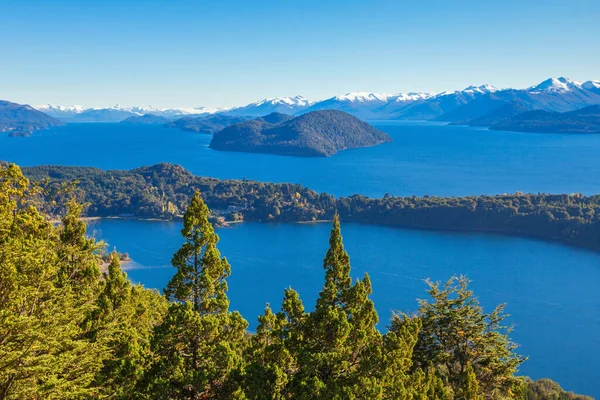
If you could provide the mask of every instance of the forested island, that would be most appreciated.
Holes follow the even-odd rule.
[[[410,315],[398,311],[390,318],[385,331],[378,330],[379,315],[371,298],[372,290],[369,275],[353,281],[349,255],[344,249],[339,218],[334,216],[328,249],[323,260],[324,282],[314,309],[306,309],[297,290],[285,288],[281,307],[273,308],[267,303],[255,332],[250,332],[242,314],[229,308],[227,278],[236,270],[218,250],[219,239],[209,221],[210,212],[197,190],[191,194],[183,215],[182,246],[172,257],[173,275],[162,294],[131,283],[120,265],[119,256],[115,251],[105,272],[99,270],[105,248],[87,234],[81,206],[67,186],[49,192],[50,187],[30,184],[16,165],[0,165],[0,399],[216,399],[258,400],[331,399],[483,400],[494,399],[542,400],[546,399],[587,400],[591,398],[566,392],[549,379],[533,381],[518,374],[518,368],[528,358],[518,353],[505,322],[504,304],[485,312],[465,277],[452,277],[446,283],[428,282],[427,299],[419,301],[418,311]],[[42,210],[51,208],[59,214],[48,214]],[[50,221],[59,215],[61,224]],[[116,198],[121,189],[112,188]]]
[[[322,110],[309,112],[297,117],[279,113],[273,113],[266,116],[232,125],[218,132],[213,136],[210,147],[216,150],[247,152],[270,153],[284,155],[311,157],[327,157],[346,149],[372,146],[392,141],[389,135],[376,129],[367,123],[343,111],[331,110]]]
[[[160,164],[127,171],[117,170],[109,171],[84,167],[44,166],[23,168],[24,175],[35,181],[42,182],[49,197],[63,186],[77,180],[76,191],[80,200],[89,203],[84,215],[102,217],[126,217],[172,219],[182,215],[196,190],[200,191],[204,200],[213,211],[213,221],[220,223],[231,221],[257,221],[290,222],[331,220],[337,211],[341,220],[421,229],[489,232],[554,240],[594,250],[600,251],[600,195],[588,196],[577,194],[512,194],[489,196],[449,197],[397,197],[388,195],[377,199],[356,195],[338,198],[325,193],[319,193],[297,184],[277,184],[243,180],[222,180],[195,176],[180,166],[169,164]],[[61,212],[57,209],[48,212]]]

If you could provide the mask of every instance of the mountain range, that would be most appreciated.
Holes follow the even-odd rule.
[[[137,106],[131,107],[125,107],[117,105],[105,108],[85,108],[79,105],[65,106],[59,106],[48,104],[33,107],[54,118],[68,122],[120,122],[130,117],[141,116],[149,114],[164,117],[170,119],[180,118],[184,116],[199,116],[212,114],[226,111],[223,109],[205,107],[189,108],[158,108],[150,106],[146,107],[141,107]]]
[[[296,115],[319,110],[337,110],[346,112],[364,120],[435,120],[458,124],[488,126],[525,111],[542,110],[553,112],[566,112],[592,105],[600,104],[600,81],[591,80],[583,83],[562,77],[548,79],[540,83],[524,89],[500,89],[490,85],[476,85],[467,87],[461,90],[437,93],[414,92],[391,94],[363,92],[354,92],[336,96],[321,101],[313,102],[301,96],[269,98],[239,107],[224,109],[202,107],[187,108],[124,107],[118,105],[106,108],[85,108],[81,106],[65,106],[43,105],[34,108],[60,120],[70,122],[118,122],[130,117],[150,114],[173,120],[185,117],[196,118],[214,115],[257,117],[275,112]]]

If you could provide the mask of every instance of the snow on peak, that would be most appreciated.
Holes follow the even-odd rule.
[[[339,95],[334,97],[334,99],[339,101],[358,102],[371,102],[373,101],[384,102],[388,101],[395,96],[391,94],[378,93],[362,92],[351,92],[344,95]]]
[[[282,97],[268,98],[252,104],[258,106],[263,105],[286,105],[296,107],[307,107],[312,103],[304,97],[300,95],[293,97]]]
[[[528,92],[529,91],[533,93],[552,92],[567,92],[572,90],[581,89],[582,86],[581,83],[564,77],[560,77],[558,78],[551,78],[546,80],[535,86],[528,88]]]
[[[494,86],[487,84],[486,84],[478,86],[474,85],[469,86],[461,91],[463,92],[472,93],[476,93],[485,94],[495,92],[500,90]]]
[[[488,84],[482,85],[471,85],[467,87],[462,90],[448,91],[441,92],[436,95],[436,97],[440,97],[448,95],[457,95],[461,94],[474,95],[483,95],[489,93],[495,92],[501,90],[496,87]]]
[[[42,105],[36,105],[32,107],[40,111],[47,111],[66,112],[79,113],[83,111],[84,111],[84,107],[79,105],[73,105],[67,106],[59,105],[46,104]]]
[[[408,93],[399,93],[391,96],[390,101],[399,102],[410,102],[420,100],[424,100],[434,96],[434,93],[414,92],[410,92]]]
[[[600,81],[592,80],[588,81],[587,81],[582,84],[582,87],[589,90],[590,89],[600,89]]]

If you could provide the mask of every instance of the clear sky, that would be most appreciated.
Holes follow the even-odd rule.
[[[22,103],[80,104],[85,106],[136,105],[164,107],[195,106],[235,106],[268,97],[302,94],[312,101],[352,91],[387,92],[438,91],[462,88],[471,84],[489,83],[501,87],[526,87],[552,76],[566,76],[577,80],[600,79],[600,0],[555,1],[551,0],[454,1],[302,0],[126,1],[0,0],[0,98]]]

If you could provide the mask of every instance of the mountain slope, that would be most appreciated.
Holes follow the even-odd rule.
[[[596,94],[600,94],[600,81],[595,81],[589,80],[591,81],[584,82],[582,85],[583,88]]]
[[[130,107],[123,107],[118,104],[112,107],[100,108],[85,108],[81,106],[58,106],[47,104],[45,105],[35,106],[35,108],[55,118],[66,121],[79,122],[119,122],[129,117],[136,116],[142,116],[148,114],[169,118],[173,118],[185,116],[199,116],[212,114],[225,111],[222,109],[203,107],[191,108],[170,108],[142,107],[138,106]]]
[[[89,109],[85,110],[77,114],[71,119],[75,122],[119,122],[133,116],[138,116],[141,114],[133,112],[129,110],[116,107],[111,108],[101,109]]]
[[[133,116],[121,121],[120,123],[125,124],[142,125],[146,125],[157,124],[161,125],[171,122],[168,118],[151,114],[145,114],[141,116]]]
[[[349,114],[338,110],[322,110],[307,113],[295,118],[287,117],[277,114],[240,123],[231,126],[215,134],[209,147],[218,150],[269,153],[299,156],[330,156],[341,150],[352,148],[371,146],[391,141],[389,136],[368,124]]]
[[[48,128],[54,126],[62,126],[64,123],[41,112],[28,105],[23,105],[6,101],[0,101],[0,132],[9,132],[13,136],[21,136],[30,134],[34,131]]]
[[[600,95],[586,88],[578,82],[561,77],[547,79],[539,84],[526,89],[507,89],[486,94],[451,111],[438,118],[440,120],[467,123],[472,120],[479,119],[504,107],[509,103],[517,103],[530,110],[538,109],[557,112],[565,112],[600,103]]]
[[[49,104],[34,106],[34,108],[54,118],[59,119],[71,119],[76,115],[84,111],[84,107],[78,105],[66,106],[55,105]]]
[[[594,105],[577,110],[563,113],[551,112],[543,110],[536,110],[523,113],[491,126],[490,129],[495,130],[501,130],[523,132],[550,133],[600,133],[600,105]]]
[[[376,111],[388,103],[393,99],[398,98],[402,95],[396,95],[377,93],[357,92],[353,92],[343,95],[335,96],[325,100],[316,103],[304,111],[309,112],[323,110],[337,110],[346,112],[355,116],[361,119],[379,118],[380,113]],[[409,100],[407,95],[406,102],[415,100]]]
[[[272,98],[263,100],[241,107],[237,107],[223,112],[224,114],[234,116],[247,116],[256,117],[269,114],[275,112],[289,114],[295,114],[308,108],[312,103],[302,96],[296,96],[294,97]]]
[[[443,115],[486,94],[497,91],[496,88],[490,85],[483,85],[479,86],[470,86],[460,91],[448,92],[443,92],[432,97],[416,101],[404,106],[394,109],[388,106],[383,109],[388,118],[393,119],[416,120],[433,120]]]
[[[459,121],[452,124],[466,124],[472,126],[481,126],[483,127],[492,125],[498,123],[522,113],[529,111],[531,111],[530,105],[517,99],[516,101],[510,102],[499,108],[484,116],[467,121]]]

